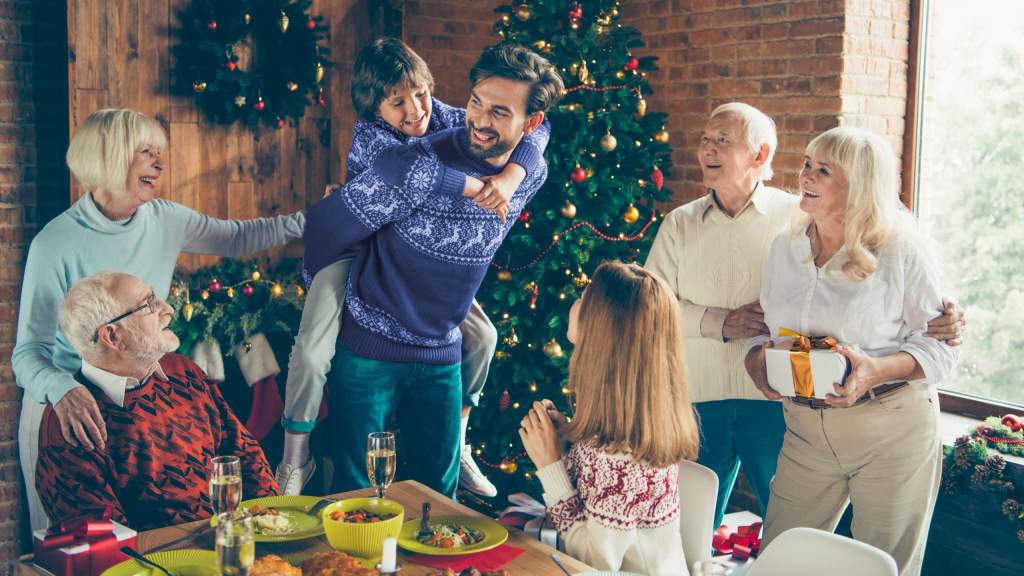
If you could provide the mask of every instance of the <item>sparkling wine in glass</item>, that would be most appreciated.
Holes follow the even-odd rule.
[[[234,512],[239,506],[242,496],[242,484],[240,464],[239,458],[234,456],[219,456],[211,459],[210,486],[210,499],[216,515],[227,512]]]
[[[220,574],[224,576],[248,576],[254,563],[255,553],[254,531],[251,517],[243,511],[237,511],[218,514],[215,540],[217,561]]]
[[[367,471],[370,483],[376,488],[377,498],[384,498],[387,489],[394,480],[396,465],[395,436],[390,432],[376,432],[368,435],[367,454]]]

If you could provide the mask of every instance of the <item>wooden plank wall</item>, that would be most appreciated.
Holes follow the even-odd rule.
[[[69,114],[71,135],[92,111],[107,107],[133,108],[161,121],[170,139],[160,191],[162,196],[218,218],[243,219],[301,211],[321,197],[326,184],[343,180],[343,162],[349,148],[354,117],[349,96],[349,72],[358,49],[373,35],[366,0],[314,0],[310,12],[322,15],[330,27],[329,44],[334,65],[325,76],[328,104],[322,108],[312,105],[298,124],[279,130],[262,129],[258,141],[246,127],[206,124],[191,100],[171,95],[173,30],[178,26],[178,13],[189,0],[68,0],[68,36]],[[301,247],[294,245],[261,254],[266,261],[301,255]],[[182,255],[178,265],[188,268],[215,263],[216,258]],[[71,201],[76,200],[82,192],[72,183]]]

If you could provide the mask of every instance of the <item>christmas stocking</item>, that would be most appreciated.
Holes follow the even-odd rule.
[[[245,425],[256,439],[262,441],[282,416],[284,404],[280,396],[275,376],[281,371],[268,341],[261,332],[251,336],[235,349],[234,353],[243,376],[253,391],[253,398],[251,411]]]
[[[195,346],[192,352],[192,359],[206,374],[211,381],[221,382],[225,381],[224,362],[223,355],[218,342],[213,339],[208,339]]]

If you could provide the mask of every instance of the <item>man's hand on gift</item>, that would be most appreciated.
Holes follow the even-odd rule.
[[[951,347],[961,345],[963,332],[966,326],[966,319],[963,310],[955,301],[948,299],[943,299],[943,314],[930,321],[925,335],[944,342]]]
[[[60,423],[60,428],[65,441],[72,446],[80,446],[86,450],[91,451],[95,449],[104,450],[107,434],[104,422],[98,406],[91,393],[83,386],[77,386],[65,394],[53,407]]]
[[[745,358],[745,366],[755,385],[768,400],[777,400],[783,397],[780,393],[773,389],[768,382],[766,364],[766,356],[765,349],[771,345],[770,341],[765,343],[760,347],[753,348],[749,350]]]
[[[851,366],[849,374],[844,383],[832,383],[836,394],[827,394],[825,401],[829,406],[843,408],[852,406],[874,386],[884,381],[884,376],[880,371],[880,364],[878,360],[864,353],[860,348],[840,345],[836,347],[836,351],[846,357]]]
[[[555,425],[548,413],[544,404],[535,401],[528,414],[522,419],[519,434],[528,455],[538,470],[561,459],[562,455],[561,447]]]
[[[769,330],[764,321],[764,316],[759,301],[754,301],[731,311],[726,317],[722,329],[722,334],[726,341],[743,338],[748,338],[763,334],[768,334]]]

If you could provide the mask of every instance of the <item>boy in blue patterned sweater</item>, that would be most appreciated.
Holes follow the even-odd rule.
[[[360,443],[369,431],[384,429],[387,418],[395,409],[406,428],[414,430],[411,443],[423,445],[412,475],[444,493],[454,493],[454,475],[459,466],[459,385],[456,389],[456,416],[449,415],[452,373],[459,384],[460,338],[469,331],[460,329],[489,262],[523,206],[542,185],[548,170],[540,156],[548,139],[543,115],[562,92],[562,83],[547,60],[519,46],[507,45],[486,50],[470,76],[474,86],[467,113],[439,106],[432,116],[441,122],[464,121],[470,126],[432,133],[427,138],[393,142],[377,128],[375,138],[356,138],[349,161],[365,160],[341,190],[309,210],[314,222],[306,237],[306,269],[314,275],[357,247],[359,251],[350,270],[340,345],[331,370],[333,419],[344,456],[336,461],[339,490],[366,486],[365,455]],[[497,177],[516,162],[514,180],[523,180],[512,195],[491,194],[480,180]],[[404,117],[413,125],[434,124],[414,106]],[[404,131],[407,120],[387,118],[387,101],[378,105],[385,123]],[[511,210],[511,221],[483,211],[482,207]],[[406,96],[429,102],[425,93]]]

